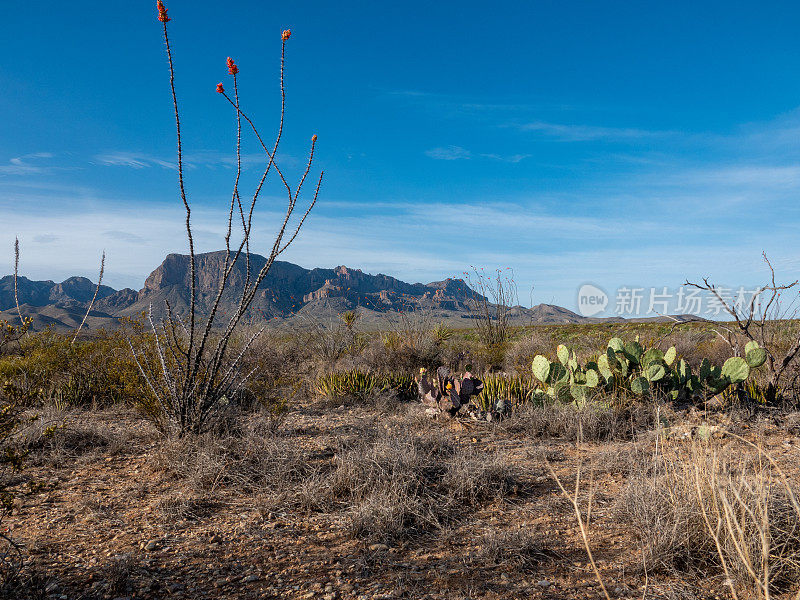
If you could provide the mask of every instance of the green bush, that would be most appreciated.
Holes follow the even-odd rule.
[[[29,406],[44,402],[54,402],[67,406],[105,406],[121,403],[135,405],[147,402],[148,394],[123,335],[118,332],[111,333],[102,331],[91,338],[71,343],[71,337],[53,332],[49,330],[21,338],[17,352],[0,357],[0,382],[8,399],[22,406]]]

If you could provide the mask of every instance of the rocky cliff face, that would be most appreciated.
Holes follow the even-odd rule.
[[[252,321],[289,317],[299,312],[306,318],[326,318],[344,310],[361,309],[376,314],[398,311],[408,312],[422,309],[436,312],[437,318],[461,320],[469,315],[469,303],[476,293],[462,279],[450,279],[429,283],[407,283],[383,274],[373,275],[348,267],[306,269],[288,262],[275,261],[256,295],[246,320]],[[94,326],[113,326],[120,316],[135,316],[152,309],[156,317],[165,314],[167,302],[176,315],[188,315],[191,299],[191,274],[189,256],[171,253],[147,278],[139,292],[128,288],[117,291],[102,285],[92,312]],[[34,281],[19,277],[20,303],[25,306],[23,313],[38,316],[41,322],[58,327],[60,323],[67,327],[81,317],[94,293],[96,285],[86,278],[72,277],[60,283],[49,281]],[[225,267],[225,253],[221,251],[196,255],[196,298],[199,311],[208,315],[221,283]],[[230,273],[228,287],[217,310],[222,318],[236,309],[244,285],[248,277],[248,263],[242,256]],[[560,307],[541,305],[532,309],[516,307],[514,315],[521,322],[578,322],[581,317]],[[0,319],[15,319],[13,276],[0,278]],[[267,262],[263,256],[250,254],[249,275],[251,282]]]
[[[72,277],[60,283],[56,283],[52,281],[34,281],[19,276],[17,282],[19,301],[21,305],[26,304],[30,306],[39,307],[52,305],[59,306],[72,306],[89,302],[95,293],[96,284],[83,277]],[[0,279],[0,312],[15,308],[13,276],[7,276]],[[101,286],[98,292],[98,300],[114,295],[117,291],[107,286]]]
[[[269,317],[285,317],[305,308],[312,308],[315,303],[336,299],[337,305],[347,308],[365,307],[375,311],[414,309],[421,307],[456,309],[461,308],[472,293],[463,281],[453,280],[428,284],[410,284],[383,274],[371,275],[359,270],[340,265],[334,269],[305,269],[289,262],[276,261],[261,285],[251,308],[251,314]],[[191,296],[191,280],[189,256],[172,253],[150,274],[133,302],[126,306],[118,305],[118,310],[123,314],[134,314],[153,306],[154,312],[160,312],[167,301],[177,314],[185,314],[189,307]],[[225,264],[225,253],[215,252],[196,256],[197,302],[202,312],[209,310],[221,283]],[[229,276],[228,289],[221,302],[223,312],[234,310],[247,276],[247,262],[241,257]],[[250,259],[250,279],[254,279],[267,261],[263,256],[251,254]]]

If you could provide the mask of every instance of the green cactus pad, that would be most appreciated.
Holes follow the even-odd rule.
[[[750,369],[747,362],[742,357],[731,357],[725,361],[722,370],[722,375],[734,384],[739,383],[747,379],[749,375]]]
[[[599,375],[597,371],[593,369],[588,369],[586,372],[586,381],[585,386],[591,388],[596,388],[599,384]]]
[[[561,344],[557,348],[557,357],[559,361],[562,365],[566,366],[569,360],[569,350],[565,345]]]
[[[532,370],[535,377],[543,383],[545,383],[550,373],[551,365],[550,361],[543,355],[536,355],[532,363]]]
[[[643,347],[636,341],[635,341],[624,344],[624,353],[627,358],[632,362],[638,365],[644,353]]]
[[[726,389],[730,385],[731,381],[726,378],[719,378],[712,376],[705,382],[705,384],[710,392],[715,395],[720,393]]]
[[[615,369],[623,376],[627,376],[629,371],[629,362],[622,352],[618,352],[616,355],[617,368]]]
[[[550,371],[547,383],[554,384],[560,382],[566,382],[568,378],[569,373],[563,365],[559,363],[554,362],[550,364]]]
[[[708,379],[711,374],[711,368],[712,370],[711,364],[707,358],[703,358],[700,365],[698,378],[702,381]]]
[[[624,350],[624,342],[620,338],[614,337],[609,340],[608,344],[608,348],[612,349],[616,352],[620,352]]]
[[[571,402],[571,393],[570,386],[566,381],[562,381],[557,383],[553,387],[553,397],[557,400],[563,402]]]
[[[643,367],[646,367],[652,363],[660,363],[664,361],[665,357],[664,353],[660,350],[656,348],[649,348],[643,355],[640,362]]]
[[[670,366],[673,364],[677,356],[677,352],[675,347],[671,346],[664,355],[664,360],[667,365]]]
[[[666,374],[666,370],[663,364],[657,363],[652,363],[645,368],[644,374],[648,381],[653,382],[663,379]]]
[[[766,352],[763,348],[757,347],[753,348],[746,352],[745,359],[749,367],[753,368],[757,368],[761,366],[766,362],[767,356]]]
[[[691,376],[691,368],[688,364],[684,359],[680,359],[680,360],[676,368],[676,374],[678,375],[679,381],[684,382]]]
[[[752,350],[760,348],[760,347],[757,341],[753,340],[752,340],[746,344],[744,350],[745,354],[746,354]]]
[[[598,358],[597,365],[598,363],[598,371],[603,377],[608,382],[613,376],[613,374],[609,362],[608,356],[602,353]]]
[[[643,395],[648,391],[649,387],[648,381],[643,377],[637,377],[631,381],[631,391],[638,395]]]
[[[585,400],[586,396],[586,386],[578,384],[573,384],[569,386],[569,391],[573,399],[580,405]]]

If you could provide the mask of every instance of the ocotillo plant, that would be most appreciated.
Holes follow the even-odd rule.
[[[275,261],[294,241],[317,200],[323,176],[321,171],[312,197],[304,212],[294,225],[290,225],[304,183],[312,167],[317,136],[313,135],[305,169],[297,185],[291,186],[276,160],[284,125],[285,105],[284,71],[286,47],[292,31],[284,30],[281,35],[280,81],[281,105],[277,136],[268,148],[252,119],[240,109],[238,67],[232,58],[227,58],[227,68],[233,84],[233,94],[229,95],[221,82],[215,89],[234,108],[236,120],[236,174],[228,209],[225,239],[225,258],[219,285],[207,315],[200,315],[197,303],[197,279],[195,249],[191,221],[191,208],[186,192],[184,177],[180,110],[175,88],[175,72],[168,30],[169,16],[162,0],[157,0],[158,18],[162,26],[169,68],[170,84],[177,137],[177,168],[180,197],[185,211],[185,225],[190,257],[191,296],[188,314],[184,319],[177,316],[170,305],[166,303],[166,315],[159,324],[153,321],[151,305],[148,318],[152,334],[152,347],[131,348],[140,370],[160,409],[155,421],[164,433],[179,435],[201,432],[207,428],[216,409],[244,383],[249,375],[240,371],[241,359],[264,328],[244,341],[238,349],[233,349],[232,340],[239,324],[256,296],[258,289]],[[253,215],[261,191],[271,170],[277,175],[287,194],[286,210],[267,255],[267,261],[257,274],[251,275],[250,255]],[[242,172],[241,142],[243,121],[252,132],[265,152],[265,167],[249,203],[240,197],[240,179]],[[239,261],[245,261],[245,280],[234,311],[218,323],[220,301],[230,285],[231,274]],[[234,221],[242,233],[239,243],[231,243]]]

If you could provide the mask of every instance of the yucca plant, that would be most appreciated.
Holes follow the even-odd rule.
[[[379,376],[379,386],[382,391],[395,391],[401,399],[410,400],[416,397],[417,391],[416,382],[411,374],[399,372],[393,372]]]
[[[321,396],[325,397],[332,400],[336,400],[350,397],[363,398],[371,394],[375,391],[379,384],[378,379],[374,374],[355,370],[339,372],[325,374],[318,378],[315,387],[316,392]]]
[[[333,400],[339,400],[347,398],[363,399],[377,393],[383,392],[394,391],[403,399],[413,398],[416,394],[416,385],[412,375],[398,372],[393,373],[377,374],[353,369],[353,370],[328,373],[321,376],[316,381],[315,390],[318,395]]]
[[[530,378],[517,375],[508,375],[490,374],[483,378],[484,388],[472,401],[480,410],[486,412],[494,411],[501,412],[513,409],[522,404],[530,402],[542,396],[538,391],[535,382]]]

